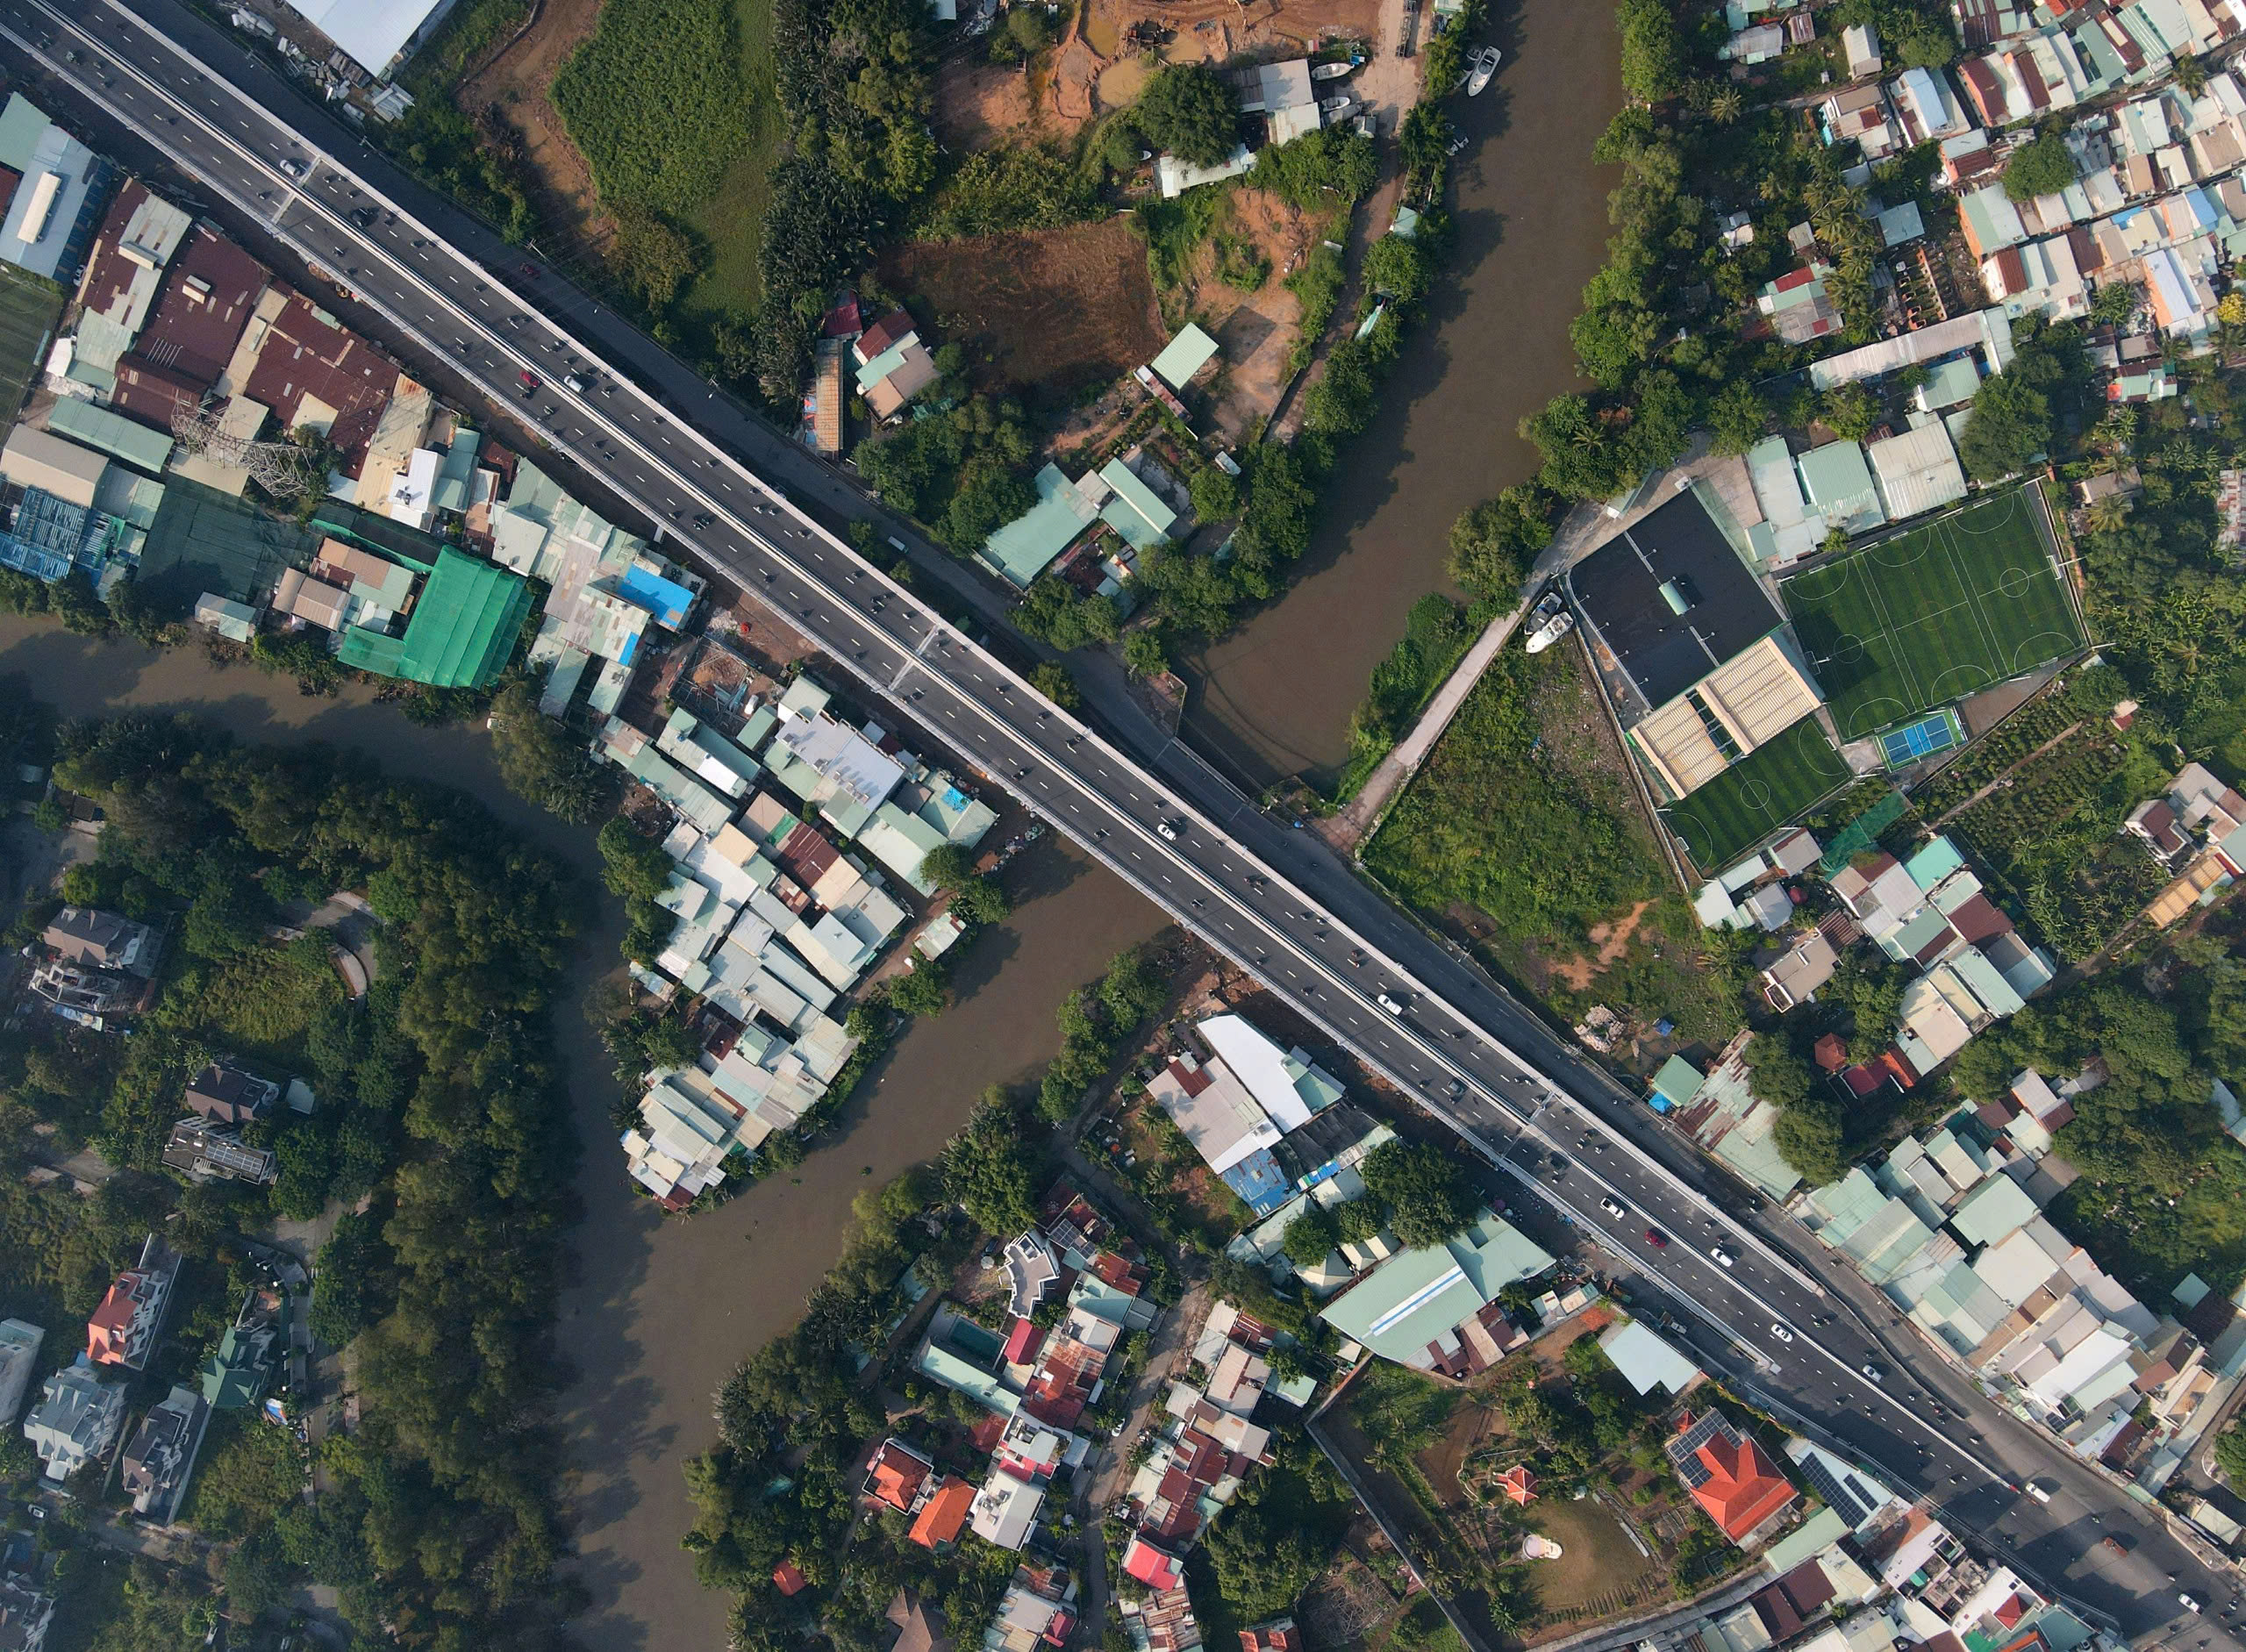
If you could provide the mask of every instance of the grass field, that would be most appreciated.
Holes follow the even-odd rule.
[[[1702,871],[1713,873],[1768,833],[1799,821],[1809,808],[1850,777],[1850,771],[1813,716],[1806,717],[1663,812]]]
[[[758,268],[771,165],[784,132],[775,89],[769,0],[612,0],[603,10],[598,32],[572,58],[554,83],[554,103],[590,167],[604,202],[645,205],[692,229],[705,245],[708,263],[683,299],[687,311],[713,316],[753,309],[760,295]]]
[[[66,299],[62,288],[12,265],[0,264],[0,397],[4,397],[5,413],[11,420],[21,407],[42,360]]]
[[[710,199],[689,220],[707,244],[711,261],[683,297],[683,307],[690,313],[719,316],[754,311],[762,295],[759,261],[769,194],[769,174],[786,132],[774,86],[770,0],[731,0],[741,59],[744,102],[741,144]]]
[[[2080,647],[2081,636],[2025,490],[2014,490],[1924,527],[1867,547],[1788,580],[1781,587],[1782,598],[1843,739],[1853,740],[1996,683]]]

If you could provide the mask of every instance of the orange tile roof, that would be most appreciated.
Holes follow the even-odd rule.
[[[909,1534],[913,1541],[932,1549],[955,1541],[971,1509],[976,1488],[969,1483],[956,1477],[948,1477],[922,1507]]]
[[[96,1363],[122,1363],[128,1358],[127,1338],[140,1308],[132,1288],[139,1277],[128,1272],[113,1283],[88,1323],[88,1355]]]
[[[927,1464],[887,1441],[876,1452],[869,1467],[866,1491],[877,1500],[902,1513],[911,1513],[919,1489],[930,1470]]]
[[[1738,1435],[1735,1444],[1720,1434],[1701,1446],[1697,1455],[1710,1477],[1692,1493],[1719,1527],[1735,1542],[1742,1541],[1797,1498],[1796,1491],[1752,1439]]]

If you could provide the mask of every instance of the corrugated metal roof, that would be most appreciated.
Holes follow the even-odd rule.
[[[1889,520],[1899,520],[1940,508],[1965,497],[1966,482],[1947,432],[1940,422],[1930,422],[1908,432],[1869,444],[1866,450]]]
[[[48,429],[54,434],[68,438],[134,465],[154,476],[161,476],[175,445],[169,434],[87,402],[68,397],[57,401],[48,414]]]

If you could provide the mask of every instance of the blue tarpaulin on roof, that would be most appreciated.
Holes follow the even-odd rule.
[[[1287,1202],[1294,1191],[1292,1183],[1269,1149],[1258,1148],[1220,1175],[1223,1181],[1249,1205],[1258,1217],[1269,1215]]]
[[[695,597],[691,590],[636,565],[626,570],[618,583],[619,593],[648,611],[657,622],[670,629],[678,629],[683,623]]]

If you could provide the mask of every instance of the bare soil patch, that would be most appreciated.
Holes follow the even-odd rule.
[[[1065,400],[1086,384],[1104,383],[1152,358],[1166,340],[1155,306],[1144,246],[1122,217],[1092,226],[893,247],[883,257],[880,277],[891,289],[925,301],[939,337],[966,347],[978,386]]]
[[[1023,68],[955,59],[944,64],[934,79],[934,122],[939,139],[948,149],[975,150],[998,147],[1032,125],[1035,113],[1027,76]]]
[[[1620,918],[1594,925],[1588,934],[1596,950],[1592,955],[1578,956],[1554,966],[1553,973],[1577,990],[1587,990],[1594,978],[1627,953],[1632,939],[1651,903],[1639,900]]]
[[[571,54],[595,32],[602,0],[544,0],[536,19],[521,36],[463,80],[454,94],[458,106],[483,129],[498,128],[509,135],[531,180],[533,200],[542,219],[594,247],[605,242],[614,227],[600,209],[590,166],[570,139],[550,96],[553,81]]]
[[[1291,375],[1291,356],[1300,329],[1301,303],[1284,284],[1324,233],[1322,225],[1267,191],[1241,187],[1234,191],[1216,235],[1200,248],[1183,287],[1166,297],[1174,316],[1191,316],[1212,335],[1220,346],[1221,371],[1208,391],[1217,427],[1225,440],[1238,443],[1257,421],[1270,416]],[[1222,249],[1227,242],[1250,247],[1270,268],[1266,281],[1254,292],[1243,291],[1218,278]]]

